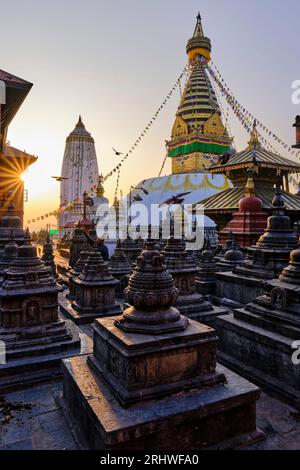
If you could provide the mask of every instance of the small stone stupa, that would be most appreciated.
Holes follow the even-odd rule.
[[[183,315],[185,315],[194,320],[213,326],[216,316],[223,314],[227,311],[218,307],[213,307],[212,304],[196,291],[196,286],[195,279],[198,272],[198,268],[195,263],[193,253],[186,250],[186,245],[184,240],[170,237],[163,251],[167,268],[173,277],[176,287],[178,288],[179,294],[175,305]]]
[[[223,368],[216,369],[216,337],[214,329],[185,318],[173,306],[178,293],[171,275],[164,264],[164,258],[154,247],[155,242],[149,240],[137,261],[136,268],[130,278],[126,296],[132,306],[124,311],[123,316],[97,319],[94,324],[94,353],[84,358],[75,357],[63,362],[64,374],[64,405],[71,413],[77,429],[86,440],[90,448],[122,451],[145,450],[170,451],[178,448],[182,450],[199,449],[222,442],[225,448],[233,441],[240,444],[257,439],[263,435],[256,429],[255,403],[259,396],[258,388],[239,377]]]
[[[113,254],[109,260],[109,268],[111,273],[113,277],[119,281],[119,283],[116,287],[116,293],[122,294],[125,287],[127,287],[130,274],[132,270],[131,264],[129,262],[127,258],[121,245],[121,241],[118,239],[116,247]]]
[[[12,229],[14,231],[14,235],[15,241],[20,247],[24,242],[24,235],[25,233],[22,227],[22,221],[20,217],[16,213],[14,203],[11,201],[8,206],[6,214],[2,216],[0,223],[0,252],[4,250],[4,246],[9,243]]]
[[[4,276],[4,271],[9,267],[11,263],[17,256],[18,245],[15,242],[14,236],[14,232],[12,229],[11,232],[9,243],[4,247],[4,251],[1,256],[0,261],[0,278]]]
[[[84,233],[82,229],[78,227],[76,227],[73,233],[73,236],[71,240],[70,251],[69,267],[73,269],[75,265],[79,258],[80,254],[80,252],[84,250],[88,245],[87,238]]]
[[[87,248],[80,252],[80,254],[79,258],[77,261],[73,269],[70,270],[69,281],[69,291],[66,295],[68,299],[74,300],[76,295],[76,285],[73,281],[79,276],[83,269],[92,250]]]
[[[214,251],[211,246],[209,238],[205,239],[205,249],[202,251],[198,266],[198,271],[196,275],[195,280],[196,291],[200,294],[204,296],[210,297],[215,295],[216,291],[216,286],[217,278],[216,274],[217,270],[217,265],[214,259]]]
[[[51,269],[37,256],[37,249],[31,243],[30,236],[27,229],[25,236],[25,244],[18,248],[17,255],[5,272],[5,277],[0,290],[0,340],[6,344],[6,364],[0,366],[0,386],[28,383],[41,377],[55,377],[60,374],[60,359],[69,355],[80,354],[80,340],[77,327],[73,326],[71,322],[66,322],[58,320],[58,293],[55,281],[51,273]]]
[[[136,260],[141,251],[142,247],[141,244],[138,239],[136,240],[133,239],[128,236],[123,240],[122,247],[124,252],[128,260],[131,264],[135,263]]]
[[[80,274],[73,278],[73,291],[74,299],[72,303],[65,298],[60,304],[63,312],[77,324],[90,323],[99,317],[109,316],[121,314],[121,306],[115,300],[115,289],[119,281],[115,279],[111,274],[108,267],[108,263],[103,261],[101,254],[93,250],[89,255]]]
[[[220,356],[223,362],[257,383],[261,384],[268,390],[300,408],[300,374],[299,365],[293,364],[292,355],[297,347],[292,344],[300,339],[300,248],[291,252],[289,265],[282,272],[278,279],[274,279],[265,283],[265,291],[263,295],[258,297],[241,309],[236,309],[232,315],[223,316],[217,320],[221,339],[220,344],[221,351]]]
[[[259,239],[256,245],[248,248],[249,259],[232,270],[232,272],[224,272],[218,274],[218,296],[231,299],[237,307],[251,302],[253,298],[263,294],[265,281],[277,278],[289,261],[290,252],[296,248],[298,244],[296,235],[291,227],[290,217],[286,215],[284,203],[280,189],[277,186],[273,202],[273,214],[268,219],[268,224],[263,235]]]
[[[42,259],[46,265],[50,267],[51,269],[52,274],[54,278],[57,278],[57,274],[56,265],[54,259],[53,251],[53,247],[49,234],[48,234],[46,242],[43,246],[43,250]]]
[[[229,248],[225,251],[224,256],[218,259],[217,266],[217,270],[220,272],[226,272],[231,271],[235,268],[240,265],[244,262],[244,255],[239,247],[236,242],[235,236],[231,231],[226,245]]]

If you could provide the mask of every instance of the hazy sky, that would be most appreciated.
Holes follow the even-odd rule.
[[[126,152],[157,108],[181,72],[186,62],[185,46],[194,29],[196,13],[200,10],[205,34],[211,39],[213,48],[212,57],[240,102],[288,143],[294,143],[293,121],[300,108],[291,103],[291,82],[300,78],[299,61],[299,28],[300,0],[251,0],[200,0],[115,0],[111,2],[102,0],[15,0],[11,2],[0,0],[1,35],[0,52],[0,68],[33,82],[34,86],[9,129],[9,139],[12,145],[39,156],[39,161],[29,169],[26,185],[29,190],[29,201],[26,205],[25,220],[54,209],[58,206],[59,185],[49,176],[60,173],[66,137],[74,127],[80,112],[87,128],[95,139],[100,171],[106,174],[117,162],[111,150],[112,146]],[[124,166],[121,175],[120,188],[126,191],[129,185],[158,174],[165,152],[164,141],[169,138],[179,97],[177,91],[147,136]],[[233,120],[232,127],[239,149],[245,145],[247,137],[237,122]],[[116,178],[111,178],[105,186],[107,195],[112,198]],[[170,173],[170,163],[163,172]]]

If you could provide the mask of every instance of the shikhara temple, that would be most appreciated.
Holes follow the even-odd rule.
[[[55,245],[49,234],[42,242],[42,254],[23,222],[24,187],[19,175],[38,158],[9,146],[7,142],[8,127],[33,84],[0,70],[0,346],[5,345],[5,361],[0,355],[0,450],[19,449],[82,449],[127,452],[189,452],[205,449],[300,449],[300,368],[294,357],[294,344],[300,337],[300,197],[294,186],[300,172],[300,161],[276,153],[262,136],[260,123],[254,119],[246,126],[250,135],[245,150],[235,151],[209,69],[212,42],[205,36],[199,13],[194,32],[186,47],[188,59],[187,78],[180,100],[170,138],[166,144],[172,174],[143,180],[123,199],[117,197],[117,186],[112,206],[117,209],[117,228],[125,222],[126,232],[117,231],[116,239],[103,241],[97,231],[98,207],[110,207],[104,189],[107,178],[99,172],[94,140],[80,116],[74,130],[67,136],[60,179],[59,242]],[[150,220],[142,221],[148,230],[144,237],[132,238],[127,226],[132,222],[125,212],[124,199],[131,208],[137,203],[163,205],[204,204],[204,245],[194,250],[188,249],[186,236],[176,237],[174,223],[180,215],[176,212],[167,237],[163,236],[163,219],[154,240]],[[295,150],[300,148],[300,119],[298,115],[295,122],[296,136]],[[121,163],[111,173],[118,173],[118,185]]]

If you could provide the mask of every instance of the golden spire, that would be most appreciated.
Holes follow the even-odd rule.
[[[248,174],[248,178],[247,183],[245,187],[245,197],[255,197],[256,195],[254,182],[253,177],[255,170],[250,168],[247,170]]]
[[[249,142],[248,143],[248,150],[253,149],[261,146],[258,135],[258,133],[256,125],[256,120],[254,120],[253,125],[253,126]]]
[[[196,24],[194,32],[193,37],[189,39],[186,47],[186,51],[190,62],[193,62],[199,54],[207,63],[210,61],[211,45],[209,38],[205,37],[203,31],[200,13],[197,14]]]
[[[98,183],[96,191],[96,196],[99,197],[103,197],[104,195],[103,179],[103,175],[102,174],[98,176]]]
[[[119,205],[119,200],[116,194],[114,197],[113,206],[117,208]]]
[[[203,37],[204,35],[201,21],[201,17],[200,12],[198,12],[196,25],[195,28],[193,36],[193,38]]]

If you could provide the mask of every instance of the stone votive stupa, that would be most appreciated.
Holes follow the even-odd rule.
[[[163,251],[167,268],[173,277],[175,285],[178,289],[179,293],[175,306],[183,314],[194,320],[213,326],[216,316],[226,313],[226,309],[212,306],[212,304],[196,291],[196,283],[195,279],[198,272],[198,268],[195,263],[192,252],[185,250],[186,245],[184,240],[170,237]]]
[[[25,236],[25,244],[18,248],[17,255],[5,272],[4,280],[0,289],[0,340],[6,344],[6,364],[0,365],[0,387],[11,387],[17,384],[24,384],[43,379],[53,378],[61,374],[60,363],[60,358],[82,353],[82,351],[77,327],[70,321],[66,322],[58,320],[58,293],[55,281],[51,273],[51,269],[37,256],[37,249],[31,243],[30,236],[27,229]]]
[[[12,229],[9,242],[6,246],[5,244],[4,250],[0,258],[0,278],[3,278],[4,274],[4,271],[9,267],[11,263],[17,256],[18,245],[15,242],[14,236],[14,232]]]
[[[57,274],[56,265],[54,260],[53,249],[53,245],[48,234],[47,236],[46,243],[44,243],[43,248],[42,260],[43,260],[45,264],[51,268],[51,271],[54,278],[57,278]]]
[[[296,235],[291,227],[290,217],[286,215],[284,203],[280,189],[277,186],[273,202],[273,214],[268,219],[268,224],[263,235],[259,239],[256,245],[248,248],[249,259],[247,259],[241,264],[233,268],[231,272],[223,272],[218,274],[218,296],[231,299],[235,303],[236,307],[247,304],[254,298],[263,294],[265,281],[277,278],[289,261],[290,252],[296,248],[298,244]]]
[[[75,266],[70,270],[69,275],[69,292],[65,295],[69,299],[74,300],[76,296],[76,288],[75,279],[79,276],[83,269],[91,252],[91,247],[87,247],[87,248],[81,251],[79,257],[79,258],[75,264]]]
[[[6,214],[2,216],[0,223],[0,253],[4,250],[5,245],[9,244],[12,229],[14,231],[14,235],[15,241],[18,246],[22,245],[24,242],[24,235],[25,233],[22,227],[22,221],[20,217],[16,213],[14,203],[11,201],[8,206]]]
[[[117,315],[122,313],[120,304],[115,302],[115,289],[119,282],[111,274],[109,270],[108,263],[103,261],[101,254],[95,251],[90,252],[86,262],[80,274],[73,279],[75,297],[72,303],[66,298],[60,302],[60,306],[64,313],[77,324],[91,323],[95,319],[99,317]]]
[[[141,251],[142,247],[140,240],[138,239],[134,240],[128,236],[123,240],[122,247],[124,252],[128,260],[131,264],[135,263],[136,260]]]
[[[71,240],[70,249],[69,268],[73,268],[78,260],[80,255],[80,252],[86,249],[88,244],[87,239],[82,229],[78,227],[74,228],[74,232]]]
[[[209,238],[207,238],[205,242],[205,249],[201,252],[201,256],[199,260],[198,266],[198,271],[195,278],[195,283],[196,291],[200,294],[209,298],[216,294],[216,286],[217,278],[216,274],[217,270],[217,265],[214,259],[214,251],[211,246]]]
[[[124,451],[147,450],[201,449],[222,442],[224,446],[237,445],[260,438],[262,434],[256,429],[255,403],[259,396],[258,388],[222,367],[216,368],[216,336],[213,329],[182,316],[176,308],[172,307],[178,294],[171,275],[164,264],[164,258],[154,247],[155,242],[149,240],[137,261],[136,267],[130,278],[126,294],[131,307],[125,310],[121,317],[98,318],[94,324],[94,351],[92,355],[63,361],[64,377],[64,406],[71,414],[75,428],[85,440],[89,448]]]
[[[121,245],[121,241],[118,239],[116,247],[113,254],[109,260],[109,268],[111,273],[113,277],[119,281],[119,283],[116,287],[116,292],[119,294],[123,294],[123,290],[127,287],[130,274],[132,270],[132,267],[127,258]]]
[[[234,310],[234,314],[223,316],[217,319],[220,335],[220,357],[223,362],[252,380],[261,385],[267,390],[278,395],[285,400],[300,408],[300,366],[293,362],[292,356],[296,349],[293,343],[299,341],[300,335],[300,248],[291,252],[289,265],[282,272],[278,279],[267,281],[264,286],[264,294],[256,298],[243,308]]]
[[[244,254],[239,247],[236,242],[235,235],[230,231],[230,235],[225,246],[227,248],[223,255],[217,260],[217,271],[222,272],[232,271],[235,268],[240,265],[244,262]]]

